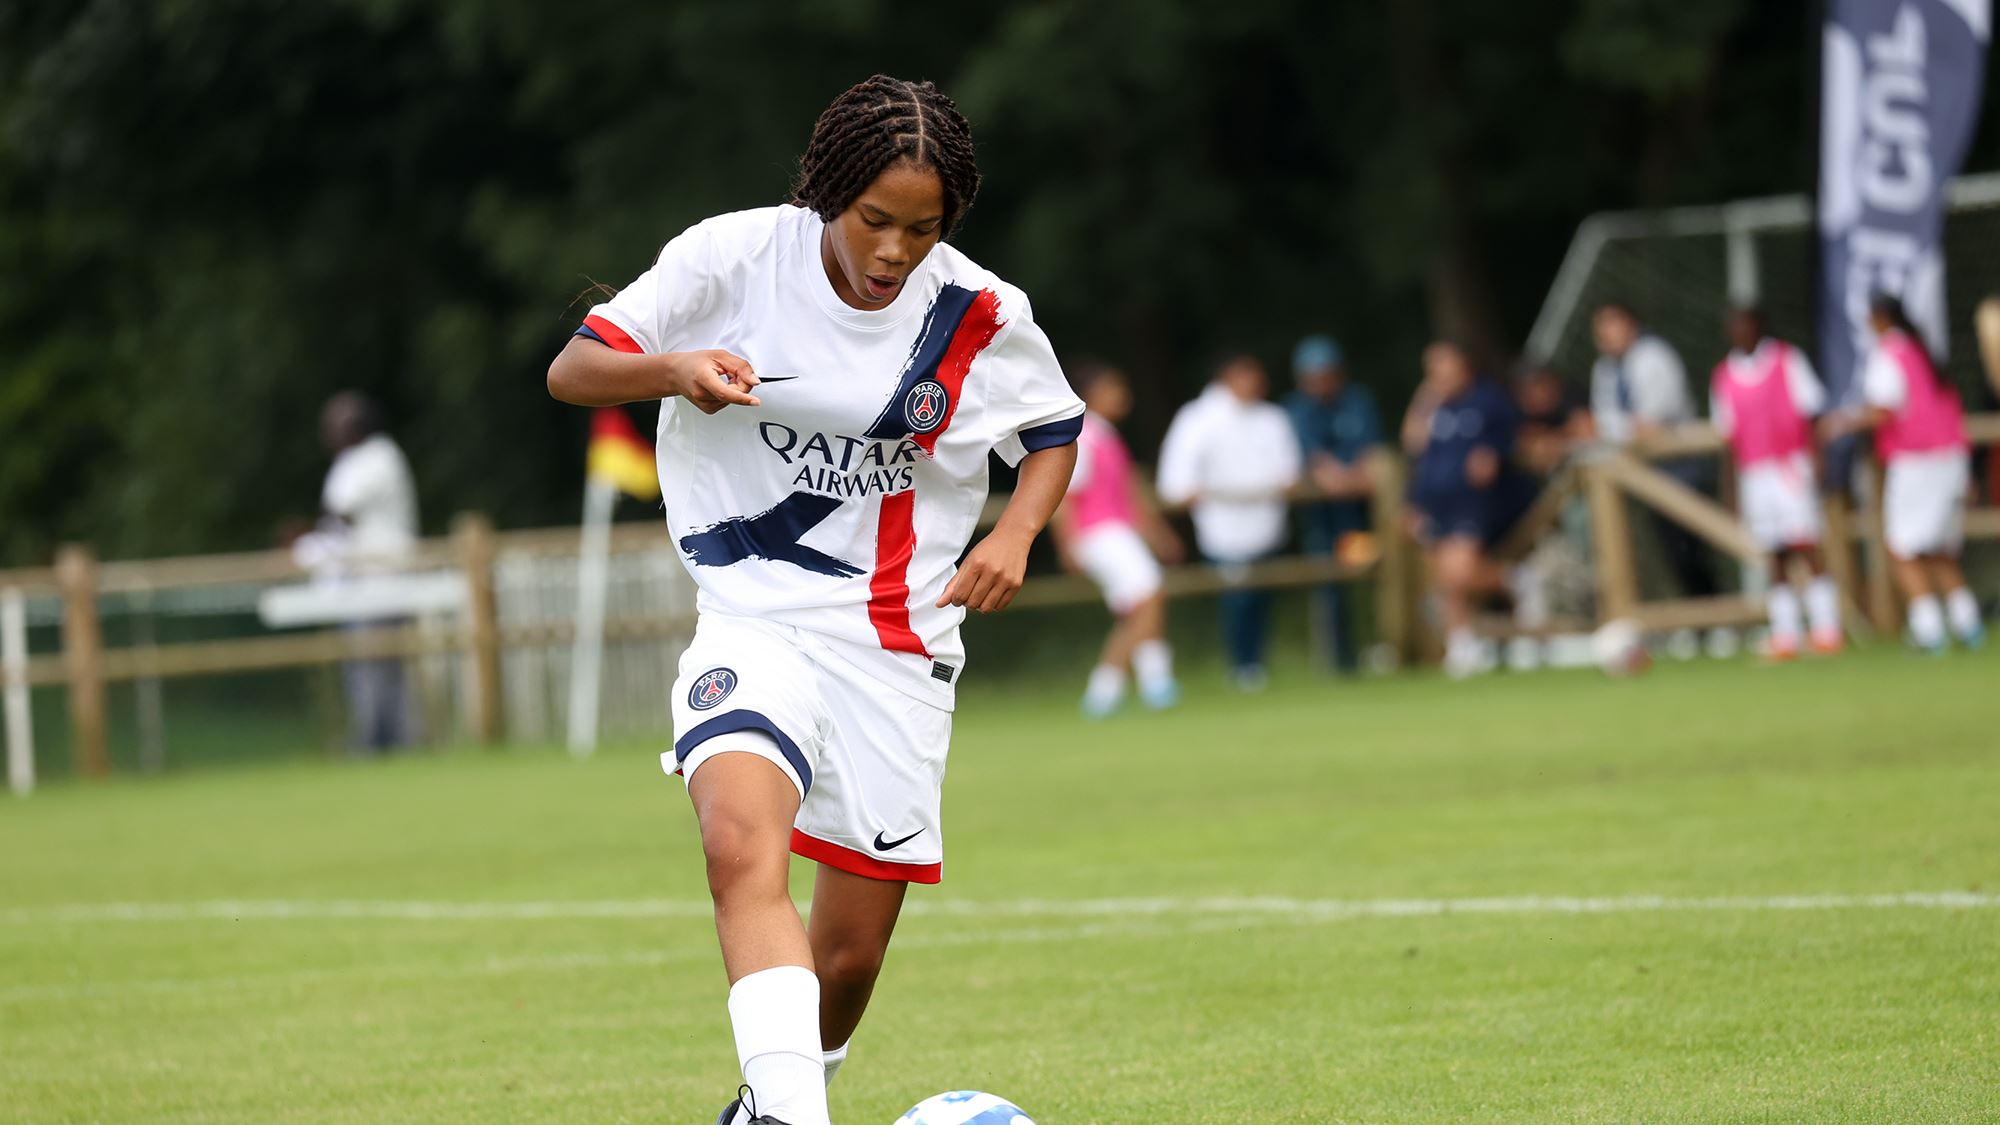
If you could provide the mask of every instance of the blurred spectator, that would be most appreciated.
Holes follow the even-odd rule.
[[[1829,416],[1824,426],[1830,437],[1873,430],[1878,458],[1886,465],[1881,500],[1884,542],[1907,605],[1910,640],[1923,651],[1940,652],[1947,646],[1947,625],[1968,648],[1982,647],[1986,636],[1980,608],[1968,588],[1960,561],[1970,480],[1969,442],[1960,395],[1940,374],[1923,338],[1896,297],[1879,293],[1871,299],[1869,325],[1876,339],[1861,372],[1862,406]]]
[[[1737,467],[1739,515],[1748,533],[1769,556],[1768,608],[1772,659],[1787,660],[1798,655],[1806,638],[1805,620],[1811,618],[1811,645],[1826,654],[1843,647],[1838,590],[1829,575],[1819,546],[1823,530],[1813,420],[1826,409],[1827,396],[1808,357],[1800,349],[1767,335],[1763,314],[1755,306],[1739,306],[1726,313],[1724,328],[1732,349],[1711,375],[1711,417],[1714,426],[1728,441]],[[1813,574],[1802,604],[1790,581],[1788,561],[1797,558]]]
[[[1527,497],[1524,483],[1511,465],[1519,417],[1507,394],[1492,381],[1478,375],[1465,349],[1451,342],[1434,342],[1423,353],[1424,378],[1413,399],[1403,425],[1403,445],[1414,460],[1411,500],[1418,521],[1417,534],[1425,546],[1446,629],[1446,671],[1453,676],[1469,675],[1487,666],[1486,649],[1472,626],[1476,601],[1506,588],[1506,575],[1488,552],[1519,517]]]
[[[1350,381],[1340,346],[1330,337],[1315,334],[1301,341],[1293,353],[1293,371],[1296,387],[1285,403],[1304,458],[1307,477],[1330,499],[1304,507],[1303,544],[1308,555],[1334,555],[1346,536],[1368,533],[1371,526],[1369,502],[1375,485],[1366,458],[1383,440],[1381,420],[1374,397],[1368,388]],[[1331,649],[1332,663],[1339,671],[1352,673],[1360,664],[1353,636],[1351,595],[1342,584],[1327,584],[1315,593]]]
[[[1623,445],[1654,438],[1697,419],[1684,363],[1671,344],[1645,330],[1633,310],[1619,302],[1606,302],[1593,315],[1593,334],[1600,356],[1592,371],[1591,412],[1596,436],[1606,442]],[[1698,539],[1681,525],[1647,509],[1664,559],[1685,596],[1711,596],[1720,589],[1706,562]],[[1662,460],[1657,467],[1695,490],[1707,492],[1708,465],[1700,457]]]
[[[1546,364],[1530,363],[1523,367],[1514,382],[1514,399],[1519,415],[1515,462],[1537,477],[1548,477],[1558,468],[1578,442],[1588,437],[1591,426],[1588,412],[1570,393],[1558,374]]]
[[[360,392],[344,391],[330,398],[321,412],[321,442],[335,456],[322,490],[322,515],[316,530],[294,543],[294,555],[303,566],[327,580],[395,573],[417,543],[419,531],[416,492],[410,465],[400,447],[384,430],[379,405]],[[416,741],[415,716],[401,658],[368,658],[348,661],[342,666],[352,749],[364,752],[409,745]],[[353,631],[402,625],[398,618],[350,622]]]
[[[1089,575],[1100,588],[1116,620],[1089,679],[1082,705],[1088,717],[1107,717],[1121,705],[1129,678],[1136,679],[1141,700],[1153,710],[1173,706],[1179,695],[1166,636],[1167,609],[1160,562],[1179,563],[1185,554],[1181,540],[1141,495],[1130,452],[1115,427],[1131,413],[1132,385],[1122,370],[1100,362],[1086,361],[1070,365],[1070,378],[1087,408],[1078,442],[1078,459],[1068,491],[1053,520],[1054,539],[1067,567]]]
[[[1302,456],[1285,410],[1267,401],[1268,376],[1256,357],[1239,351],[1221,360],[1205,392],[1179,410],[1163,442],[1158,470],[1158,491],[1167,503],[1191,505],[1199,550],[1218,567],[1229,587],[1221,597],[1223,628],[1233,680],[1243,690],[1259,690],[1265,683],[1264,655],[1269,609],[1268,593],[1247,586],[1249,564],[1273,556],[1285,543],[1287,528],[1287,492],[1299,479]]]

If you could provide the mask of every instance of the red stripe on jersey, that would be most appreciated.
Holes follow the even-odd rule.
[[[605,343],[616,351],[630,353],[640,353],[644,350],[627,332],[606,318],[595,315],[588,315],[582,324],[597,334]]]
[[[895,863],[805,834],[795,828],[791,841],[791,851],[800,856],[849,873],[879,880],[937,885],[941,880],[941,863],[921,864]]]
[[[959,404],[962,389],[972,364],[977,357],[992,341],[1004,323],[999,318],[1000,303],[998,295],[990,288],[978,293],[960,322],[937,369],[936,380],[946,389],[946,412],[943,421],[932,431],[914,437],[915,442],[928,454],[934,453],[937,440],[949,426]]]
[[[915,549],[914,514],[914,490],[883,496],[878,522],[876,567],[870,583],[869,615],[884,649],[911,653],[928,658],[930,654],[912,629],[909,602],[908,570]]]

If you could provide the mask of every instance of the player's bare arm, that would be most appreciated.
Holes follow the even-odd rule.
[[[936,604],[940,608],[950,605],[966,607],[982,613],[994,613],[1006,608],[1024,583],[1028,551],[1037,535],[1046,527],[1066,491],[1077,461],[1077,449],[1073,443],[1032,452],[1020,463],[1017,487],[993,531],[972,550]]]
[[[708,415],[732,405],[759,406],[761,401],[752,393],[759,381],[749,362],[725,350],[713,349],[648,355],[620,352],[590,338],[575,336],[558,355],[548,370],[548,392],[559,401],[582,406],[610,406],[675,397],[684,398]]]

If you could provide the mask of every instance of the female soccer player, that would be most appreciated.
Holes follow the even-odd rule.
[[[1910,640],[1924,651],[1941,652],[1947,644],[1946,625],[1970,648],[1984,644],[1984,629],[1977,602],[1967,587],[1958,559],[1963,537],[1964,506],[1970,487],[1969,445],[1959,396],[1939,375],[1919,333],[1896,298],[1878,294],[1870,304],[1870,326],[1878,339],[1862,371],[1863,407],[1837,415],[1828,425],[1832,437],[1872,428],[1886,471],[1882,502],[1886,544],[1907,603]]]
[[[1724,323],[1732,350],[1714,369],[1711,384],[1711,422],[1729,441],[1737,465],[1741,518],[1750,535],[1769,556],[1770,584],[1767,602],[1771,631],[1771,659],[1783,661],[1795,658],[1801,650],[1806,618],[1810,617],[1810,641],[1816,652],[1833,653],[1843,647],[1838,590],[1826,571],[1820,548],[1822,525],[1812,421],[1826,408],[1826,395],[1809,360],[1800,350],[1767,335],[1761,310],[1748,306],[1731,309]],[[1788,576],[1787,563],[1797,557],[1813,576],[1805,591],[1804,610]]]
[[[1179,699],[1166,632],[1166,607],[1161,562],[1179,563],[1184,546],[1163,517],[1140,496],[1132,455],[1115,427],[1128,416],[1133,402],[1130,382],[1121,370],[1098,361],[1078,363],[1071,377],[1088,410],[1078,442],[1078,463],[1066,499],[1057,512],[1054,530],[1068,566],[1092,577],[1117,618],[1087,683],[1081,709],[1091,718],[1108,717],[1122,704],[1128,677],[1136,678],[1142,702],[1154,710],[1170,707]]]
[[[877,75],[847,90],[820,116],[802,159],[793,203],[709,218],[668,242],[652,269],[591,313],[548,371],[553,396],[585,406],[662,399],[657,452],[669,526],[698,588],[699,623],[673,691],[676,739],[662,766],[687,778],[706,858],[744,1086],[718,1125],[829,1125],[825,1090],[864,1011],[909,882],[937,883],[943,858],[939,809],[955,686],[965,666],[958,630],[966,609],[1004,610],[1022,584],[1028,550],[1061,499],[1071,476],[1082,411],[1022,293],[943,242],[971,207],[980,182],[968,123],[936,87]],[[989,451],[1019,465],[1019,484],[997,527],[956,567],[983,508]],[[790,852],[819,862],[809,927],[802,924],[786,890]]]

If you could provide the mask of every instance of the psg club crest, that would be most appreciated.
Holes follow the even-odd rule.
[[[732,693],[738,682],[737,674],[725,667],[717,667],[699,676],[690,688],[688,703],[691,708],[698,711],[706,711],[720,704]]]
[[[907,395],[904,404],[904,417],[911,433],[922,434],[932,432],[942,424],[947,412],[949,402],[947,390],[939,382],[928,380],[916,384]]]

